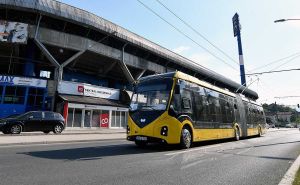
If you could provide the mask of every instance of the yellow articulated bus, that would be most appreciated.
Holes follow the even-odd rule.
[[[127,129],[127,140],[133,141],[139,146],[143,146],[150,142],[161,142],[169,144],[179,144],[183,148],[190,148],[193,142],[229,138],[234,138],[238,140],[242,137],[252,136],[255,135],[260,136],[266,132],[265,116],[262,107],[253,101],[239,94],[218,87],[181,72],[174,72],[157,75],[148,76],[140,79],[135,88],[133,93],[130,107],[128,124]]]

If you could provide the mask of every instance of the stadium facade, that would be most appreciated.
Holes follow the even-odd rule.
[[[84,10],[54,0],[0,0],[0,118],[33,110],[52,110],[62,113],[66,120],[68,128],[121,128],[126,127],[129,97],[128,92],[133,88],[131,84],[142,76],[179,70],[232,91],[237,90],[253,100],[258,98],[257,94],[253,91],[244,87],[233,81],[148,40],[113,23]]]

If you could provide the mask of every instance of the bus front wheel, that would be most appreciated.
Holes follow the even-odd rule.
[[[184,127],[181,132],[181,136],[180,143],[181,148],[186,149],[191,147],[192,141],[192,137],[189,129],[185,127]]]

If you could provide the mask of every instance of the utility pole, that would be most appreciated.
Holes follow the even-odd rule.
[[[240,69],[241,81],[241,85],[247,86],[246,85],[246,81],[245,74],[244,63],[242,47],[241,36],[240,34],[241,26],[239,22],[239,16],[236,12],[232,19],[233,25],[234,38],[235,37],[237,37],[238,46],[239,58]]]

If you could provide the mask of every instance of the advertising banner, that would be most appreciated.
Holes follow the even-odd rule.
[[[109,114],[107,113],[103,113],[105,114],[100,114],[100,127],[104,128],[108,128],[109,122]]]
[[[0,20],[0,42],[17,43],[25,44],[27,43],[28,33],[28,24],[16,22],[11,22],[3,20]]]
[[[32,78],[20,77],[10,76],[4,75],[0,75],[0,84],[13,85],[18,85],[27,86],[38,87],[45,88],[47,85],[47,81],[45,80]]]
[[[79,95],[94,97],[103,98],[108,99],[119,100],[120,91],[118,89],[114,89],[103,87],[95,86],[87,84],[73,82],[61,81],[58,87],[58,92],[62,94]]]

